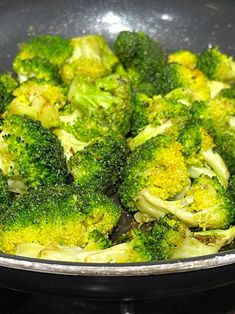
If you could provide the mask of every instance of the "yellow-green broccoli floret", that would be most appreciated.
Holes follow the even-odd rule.
[[[13,94],[14,98],[8,106],[7,111],[11,113],[11,114],[26,115],[32,118],[41,122],[43,126],[48,128],[55,127],[59,125],[59,110],[65,105],[66,101],[65,92],[63,87],[55,85],[49,82],[39,81],[35,79],[31,79],[26,82],[22,83],[19,87],[14,90]]]
[[[85,247],[90,243],[91,249],[95,242],[99,242],[101,238],[96,232],[103,234],[104,236],[109,234],[117,223],[121,213],[121,208],[106,196],[93,192],[79,191],[76,187],[67,185],[61,186],[58,185],[53,187],[41,188],[28,192],[22,196],[14,200],[12,204],[4,214],[1,219],[0,232],[0,246],[2,251],[6,253],[14,253],[18,244],[25,243],[34,243],[42,245],[73,245]]]
[[[149,140],[135,150],[130,157],[124,172],[123,181],[120,187],[119,192],[120,198],[124,206],[133,211],[138,211],[138,200],[142,190],[147,189],[151,193],[165,200],[174,198],[179,193],[190,185],[190,181],[188,169],[182,153],[182,146],[173,137],[166,135],[159,135]]]
[[[103,77],[111,73],[119,61],[115,54],[113,53],[108,44],[102,36],[98,35],[90,35],[81,37],[73,38],[69,40],[69,44],[72,50],[72,54],[70,58],[67,59],[62,69],[62,78],[64,82],[69,83],[73,80],[75,76],[80,76],[80,75],[95,78]]]
[[[235,80],[235,63],[232,57],[227,56],[229,55],[223,54],[217,47],[213,47],[205,50],[200,54],[198,59],[198,63],[197,65],[199,69],[205,73],[209,79],[218,80],[218,81],[227,82],[234,82]]]
[[[190,51],[186,50],[178,50],[168,55],[168,63],[178,63],[182,65],[191,69],[195,69],[197,65],[197,62],[198,58],[196,54]]]

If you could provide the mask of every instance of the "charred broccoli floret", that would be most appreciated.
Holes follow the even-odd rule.
[[[85,247],[90,244],[92,248],[96,242],[101,240],[100,232],[104,236],[109,234],[118,221],[122,209],[106,196],[93,192],[82,192],[73,186],[65,185],[64,186],[42,187],[29,192],[14,200],[12,204],[6,212],[2,215],[0,227],[0,246],[2,251],[6,253],[14,253],[18,244],[25,243],[34,243],[44,245],[76,245],[81,247]]]

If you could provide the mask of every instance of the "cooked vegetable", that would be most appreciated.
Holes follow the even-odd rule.
[[[15,253],[16,246],[21,243],[29,242],[44,245],[75,245],[85,247],[89,245],[93,248],[95,242],[100,242],[100,233],[107,236],[118,222],[121,211],[120,207],[107,197],[97,193],[89,191],[88,192],[82,191],[73,186],[67,185],[61,186],[57,185],[52,187],[42,187],[32,191],[16,199],[5,213],[1,216],[0,233],[0,246],[2,251],[6,253]]]
[[[188,50],[177,50],[167,54],[159,43],[142,32],[122,31],[117,37],[112,48],[101,35],[94,34],[66,39],[56,35],[43,35],[32,38],[22,45],[13,62],[13,73],[9,72],[0,75],[0,250],[5,253],[47,259],[78,262],[116,262],[121,263],[157,261],[191,257],[216,253],[235,239],[235,71],[234,58],[224,54],[216,47],[208,48],[198,54]]]
[[[2,126],[2,130],[0,140],[1,144],[0,151],[0,167],[5,175],[6,175],[14,181],[19,181],[20,189],[24,190],[26,186],[34,188],[43,185],[53,185],[62,183],[66,181],[68,174],[63,149],[57,137],[49,130],[43,127],[39,121],[35,121],[25,116],[7,114]]]

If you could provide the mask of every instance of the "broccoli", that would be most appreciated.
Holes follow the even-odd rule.
[[[232,98],[232,93],[229,88],[226,93],[226,89],[220,92],[215,98],[205,102],[196,103],[192,106],[191,110],[193,118],[197,121],[204,126],[213,137],[216,145],[217,150],[222,157],[225,161],[227,165],[230,172],[235,173],[234,159],[235,157],[235,137],[234,126],[235,104],[235,98]],[[228,96],[230,93],[230,97],[225,96],[227,92]]]
[[[128,141],[131,150],[133,150],[138,146],[142,144],[151,138],[156,136],[159,134],[163,134],[168,133],[177,137],[179,132],[184,126],[187,121],[190,120],[190,116],[188,108],[183,104],[174,100],[161,97],[162,96],[155,96],[151,99],[142,94],[137,94],[133,103],[132,131],[138,130],[138,134],[133,138],[129,138]]]
[[[98,79],[94,81],[84,77],[76,77],[70,87],[68,98],[72,105],[70,105],[70,110],[61,111],[60,118],[61,122],[60,127],[71,133],[79,140],[83,142],[88,142],[97,137],[107,133],[115,133],[125,135],[129,131],[132,108],[130,103],[131,91],[129,81],[118,75],[114,74]]]
[[[178,137],[178,141],[182,144],[183,148],[182,148],[189,170],[190,176],[193,178],[199,177],[198,176],[203,173],[212,177],[217,176],[221,183],[225,188],[228,186],[229,172],[225,163],[223,159],[220,154],[216,151],[217,148],[214,142],[214,140],[202,126],[195,121],[190,121],[188,125],[186,125]]]
[[[114,192],[120,180],[126,161],[128,153],[126,142],[122,137],[108,135],[103,137],[99,138],[92,142],[82,150],[78,151],[69,159],[68,164],[69,169],[74,179],[74,183],[84,188],[89,188],[103,192]]]
[[[1,169],[0,170],[0,205],[0,216],[2,212],[4,213],[7,207],[11,202],[11,196],[8,184],[8,180],[7,176],[4,175]]]
[[[198,59],[197,55],[190,51],[186,50],[178,50],[168,55],[168,63],[177,63],[189,68],[190,69],[195,69],[197,65],[197,59]]]
[[[207,100],[210,96],[210,91],[207,85],[207,77],[203,73],[203,72],[198,69],[191,69],[178,63],[168,63],[164,69],[163,78],[161,81],[161,87],[163,91],[163,94],[166,94],[177,88],[183,88],[191,90],[192,95],[194,100]]]
[[[209,79],[216,80],[224,82],[234,82],[235,80],[235,63],[232,57],[227,56],[229,55],[224,54],[216,47],[212,47],[202,51],[198,58],[198,62],[197,67],[206,74]]]
[[[12,101],[8,106],[7,111],[13,114],[23,115],[27,115],[33,119],[41,121],[42,125],[48,128],[55,127],[59,125],[59,109],[65,105],[66,101],[65,92],[62,86],[56,86],[49,82],[45,82],[34,79],[30,79],[22,84],[14,90],[13,94],[15,98]]]
[[[64,150],[64,153],[67,161],[69,160],[71,156],[72,156],[77,152],[84,149],[90,142],[83,142],[78,140],[73,134],[68,132],[63,129],[59,128],[55,128],[54,130],[53,128],[53,133],[57,136]]]
[[[44,59],[39,57],[34,57],[36,58],[22,60],[18,59],[13,64],[15,72],[17,73],[20,83],[24,82],[33,77],[37,78],[39,80],[53,82],[56,84],[60,84],[61,80],[59,70],[59,68],[48,61]]]
[[[72,54],[70,58],[68,58],[62,68],[62,78],[64,82],[69,83],[73,80],[75,76],[86,76],[91,77],[95,79],[101,77],[103,77],[111,73],[115,68],[118,65],[119,61],[115,54],[111,50],[103,37],[98,35],[91,35],[75,38],[70,39],[69,43],[72,50]]]
[[[178,258],[184,258],[204,255],[213,254],[218,252],[218,246],[213,243],[205,244],[196,238],[184,224],[172,215],[167,215],[148,229],[142,230],[138,228],[133,230],[126,235],[126,241],[108,248],[94,251],[95,250],[88,251],[76,246],[45,246],[31,245],[28,243],[21,245],[17,248],[17,252],[21,255],[53,260],[58,260],[74,262],[112,263],[118,263],[141,262],[166,260]],[[234,230],[232,235],[230,237],[231,239],[235,237]]]
[[[134,91],[142,92],[149,96],[152,96],[161,93],[161,82],[163,70],[166,63],[166,58],[160,45],[152,39],[147,35],[141,32],[134,32],[124,31],[119,33],[114,44],[114,51],[120,60],[126,71],[128,76],[132,82],[133,87]]]
[[[121,201],[124,206],[132,211],[137,211],[137,203],[142,190],[147,189],[154,195],[165,200],[174,198],[182,191],[190,185],[190,179],[187,167],[182,151],[182,145],[176,141],[174,137],[167,135],[158,135],[136,148],[130,156],[123,175],[123,179],[119,189],[119,194]]]
[[[72,52],[72,48],[70,45],[68,40],[57,35],[41,35],[33,37],[27,42],[20,45],[20,51],[16,57],[13,63],[14,68],[18,69],[21,61],[29,59],[40,58],[45,60],[55,66],[61,67],[67,59],[71,56]]]
[[[103,247],[105,238],[101,238],[100,233],[105,236],[109,234],[117,223],[121,213],[121,208],[117,205],[109,198],[101,194],[89,191],[82,191],[71,185],[56,185],[58,186],[43,187],[30,191],[14,200],[11,205],[1,218],[0,231],[0,246],[2,251],[6,253],[15,253],[17,244],[26,243],[36,243],[42,245],[74,245],[84,247],[90,245],[91,249],[98,242],[97,246]]]
[[[34,188],[43,185],[50,185],[62,183],[66,181],[68,174],[63,149],[57,137],[49,130],[43,127],[39,121],[33,120],[26,116],[14,115],[8,114],[5,119],[2,128],[1,136],[0,140],[1,144],[0,153],[0,167],[5,175],[9,176],[14,182],[14,178],[19,181],[19,176],[26,186]]]
[[[186,195],[178,200],[164,200],[156,195],[148,188],[142,189],[139,193],[136,199],[136,205],[139,211],[145,214],[148,214],[157,219],[169,213],[176,215],[181,220],[186,223],[190,227],[199,227],[205,229],[223,229],[228,228],[230,224],[234,221],[235,214],[234,209],[234,203],[232,194],[230,190],[227,190],[221,185],[216,177],[211,178],[203,174],[195,179],[192,184]]]
[[[12,96],[13,91],[17,88],[18,84],[16,80],[14,79],[10,73],[4,73],[0,75],[0,114],[2,113],[6,110],[8,106],[11,102],[13,98],[13,94]]]

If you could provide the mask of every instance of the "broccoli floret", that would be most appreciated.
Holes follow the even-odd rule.
[[[12,115],[8,114],[2,126],[0,156],[0,167],[5,175],[8,175],[11,179],[20,176],[25,184],[30,187],[37,187],[41,185],[47,185],[63,183],[67,177],[67,171],[66,162],[63,149],[57,137],[49,130],[43,127],[39,121],[32,120],[26,116]]]
[[[163,78],[161,82],[162,86],[162,90],[164,91],[164,94],[166,94],[177,88],[181,88],[190,89],[194,100],[207,100],[210,96],[210,91],[207,85],[207,79],[205,75],[198,69],[190,69],[178,63],[168,63],[164,69]]]
[[[227,56],[229,55],[223,54],[217,47],[213,47],[205,50],[199,55],[198,59],[198,63],[197,65],[200,70],[204,72],[207,77],[211,79],[220,81],[225,82],[234,82],[235,80],[235,63],[232,57]]]
[[[40,58],[44,59],[52,64],[56,66],[61,67],[65,61],[71,56],[72,52],[72,48],[70,45],[68,40],[57,35],[43,35],[37,36],[31,38],[28,42],[21,44],[20,51],[16,57],[14,64],[15,67],[18,68],[17,64],[19,60],[25,60],[29,59]]]
[[[0,205],[0,215],[5,212],[5,211],[9,205],[11,201],[11,196],[8,184],[8,180],[7,176],[4,175],[1,169],[0,170]]]
[[[191,121],[185,127],[181,133],[178,138],[179,142],[183,145],[183,150],[189,169],[190,177],[195,178],[199,176],[203,173],[210,176],[210,177],[217,176],[220,181],[225,188],[228,186],[229,172],[225,163],[223,159],[220,154],[216,151],[217,148],[214,142],[214,140],[202,126],[195,121]]]
[[[168,63],[177,63],[189,68],[190,69],[195,69],[197,65],[197,61],[198,59],[197,55],[190,51],[186,50],[178,50],[168,55]]]
[[[8,106],[11,102],[13,98],[13,94],[12,96],[13,91],[17,88],[18,84],[16,80],[14,79],[10,73],[4,73],[0,75],[0,114],[2,113],[6,110]]]
[[[199,240],[207,245],[213,245],[216,247],[218,247],[218,250],[227,245],[231,243],[235,238],[235,226],[230,226],[228,229],[224,230],[218,229],[210,230],[195,232],[194,231],[193,236]]]
[[[115,54],[111,50],[108,44],[102,36],[96,35],[91,35],[75,38],[70,39],[69,44],[72,49],[72,53],[71,57],[67,60],[62,69],[62,77],[64,82],[69,83],[73,80],[75,76],[86,76],[94,78],[104,77],[112,72],[119,61]]]
[[[205,244],[193,237],[193,235],[187,227],[173,215],[167,215],[149,228],[144,230],[139,229],[134,229],[126,235],[126,241],[108,248],[101,250],[96,250],[88,251],[79,247],[54,246],[40,246],[36,245],[29,247],[29,243],[23,246],[23,250],[20,246],[17,251],[23,255],[45,259],[54,260],[58,260],[74,262],[112,263],[122,263],[137,262],[156,261],[169,259],[190,257],[218,253],[218,247],[213,244]]]
[[[39,80],[53,82],[58,85],[61,81],[61,80],[59,72],[59,68],[48,61],[44,59],[39,57],[34,57],[36,58],[23,60],[17,59],[16,60],[13,65],[14,69],[18,76],[20,83],[24,82],[33,77],[37,78]]]
[[[234,129],[235,121],[234,123],[235,107],[235,99],[229,97],[225,97],[219,94],[218,96],[211,100],[206,102],[196,103],[192,106],[191,111],[194,118],[196,120],[204,126],[213,137],[216,145],[217,150],[222,157],[225,161],[227,165],[230,172],[235,173],[234,159],[235,157],[235,134]],[[223,95],[225,92],[221,92]]]
[[[182,153],[182,146],[172,137],[168,135],[159,135],[149,140],[137,148],[130,156],[123,176],[123,180],[119,190],[119,194],[123,205],[133,211],[137,211],[137,206],[139,195],[143,189],[147,189],[155,195],[163,199],[171,199],[175,197],[183,190],[190,185],[190,181],[188,169]]]
[[[71,114],[62,112],[60,119],[62,128],[73,134],[80,140],[86,142],[93,139],[98,136],[109,133],[115,133],[125,135],[129,130],[130,126],[131,112],[132,110],[130,101],[131,93],[130,84],[128,80],[118,75],[114,74],[103,78],[100,78],[94,81],[84,77],[78,77],[74,79],[69,91],[68,98],[72,104]]]
[[[91,247],[94,246],[94,242],[98,242],[102,239],[98,234],[94,234],[94,230],[96,230],[104,235],[108,235],[117,223],[121,213],[121,208],[106,196],[91,191],[85,192],[79,191],[76,187],[67,185],[62,186],[58,186],[43,187],[33,190],[14,200],[12,204],[1,220],[0,231],[0,246],[2,251],[6,253],[15,253],[16,246],[21,243],[37,243],[43,245],[73,245],[85,247],[90,243]]]
[[[26,115],[36,120],[41,121],[42,125],[49,128],[59,126],[59,109],[65,105],[66,101],[65,92],[62,86],[56,86],[49,82],[39,81],[35,79],[31,79],[24,83],[14,90],[13,94],[15,98],[12,101],[9,105],[7,111],[11,113],[11,114]]]
[[[121,137],[107,135],[94,141],[82,150],[75,153],[68,161],[68,166],[76,184],[81,187],[106,192],[114,192],[119,182],[127,159],[128,151],[126,141]]]
[[[188,108],[183,104],[179,102],[161,97],[162,96],[154,96],[151,100],[150,98],[146,99],[143,94],[139,94],[138,100],[133,107],[133,129],[137,129],[139,123],[139,132],[134,138],[130,138],[127,140],[132,151],[138,146],[142,144],[151,138],[156,136],[159,134],[163,134],[167,133],[177,137],[179,133],[184,126],[187,121],[190,120],[190,116]],[[144,126],[144,121],[148,124]]]
[[[124,31],[119,33],[114,44],[114,50],[124,67],[127,72],[128,77],[131,79],[134,90],[145,93],[146,95],[151,96],[161,93],[161,87],[159,83],[161,81],[163,69],[166,63],[166,59],[161,46],[147,35],[141,32],[134,32]]]
[[[200,227],[204,229],[223,229],[228,228],[230,224],[234,221],[234,203],[231,191],[224,188],[215,177],[211,178],[203,174],[199,177],[195,179],[186,196],[177,200],[163,200],[147,188],[143,189],[139,194],[136,202],[139,210],[146,214],[158,219],[159,217],[164,216],[168,213],[171,213],[175,215],[190,227]],[[147,207],[149,203],[151,206]]]

